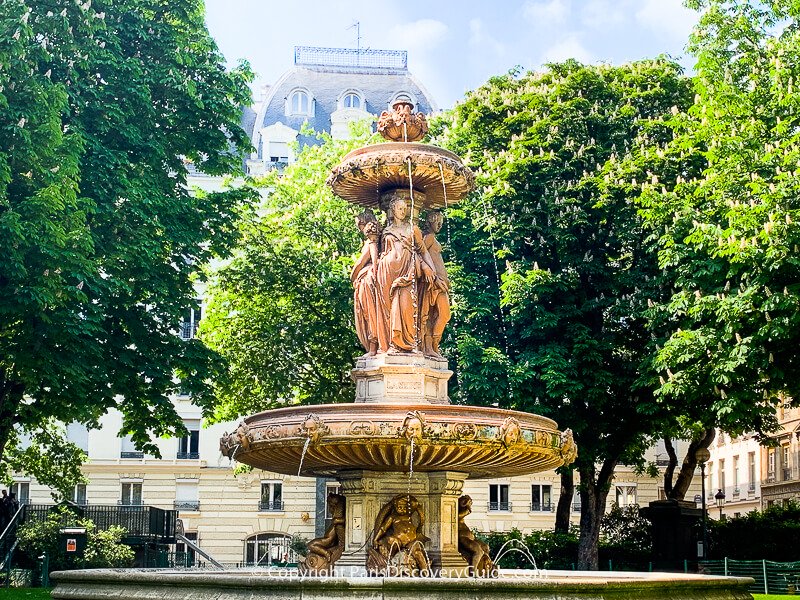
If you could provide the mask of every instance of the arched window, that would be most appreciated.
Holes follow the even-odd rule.
[[[284,566],[288,564],[295,564],[299,561],[297,556],[290,546],[291,536],[279,533],[262,533],[247,538],[245,542],[245,561],[246,565],[269,566]]]
[[[289,102],[289,114],[298,115],[309,115],[310,113],[311,101],[310,96],[305,90],[296,90],[290,95]]]
[[[342,108],[353,108],[360,109],[362,104],[361,99],[359,95],[353,92],[349,92],[344,95],[342,102]]]

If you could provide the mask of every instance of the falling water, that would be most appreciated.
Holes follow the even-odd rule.
[[[404,142],[408,142],[407,131],[407,123],[405,122],[403,122],[403,136]]]
[[[300,476],[305,456],[310,445],[311,440],[311,436],[308,436],[304,444],[299,463],[297,475]]]
[[[510,539],[501,546],[493,560],[494,564],[499,566],[499,561],[505,556],[512,553],[517,553],[522,555],[530,562],[534,569],[538,575],[539,571],[535,558],[529,548],[521,540],[515,539]]]

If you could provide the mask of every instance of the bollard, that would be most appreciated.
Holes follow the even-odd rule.
[[[766,561],[765,559],[762,559],[762,565],[764,581],[764,594],[769,594],[767,574]]]
[[[42,562],[41,582],[43,588],[49,588],[49,558],[46,552],[40,558]]]

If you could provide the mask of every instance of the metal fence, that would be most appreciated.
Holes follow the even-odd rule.
[[[725,559],[712,561],[704,561],[700,563],[700,572],[706,574],[751,577],[756,581],[750,588],[750,593],[765,594],[796,594],[800,589],[800,562],[777,562],[765,560],[744,560]]]

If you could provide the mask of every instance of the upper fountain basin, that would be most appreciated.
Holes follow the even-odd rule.
[[[455,154],[433,146],[412,142],[387,142],[360,148],[349,153],[329,176],[328,183],[336,195],[354,204],[369,208],[386,208],[379,206],[379,198],[382,192],[398,188],[409,189],[409,179],[415,193],[421,194],[418,198],[418,207],[425,209],[441,209],[458,202],[474,187],[474,176]]]
[[[467,473],[471,478],[508,477],[552,469],[574,460],[574,446],[570,432],[560,433],[554,421],[537,415],[494,408],[425,404],[394,405],[363,403],[289,407],[267,411],[246,418],[234,433],[223,435],[220,448],[224,455],[254,467],[288,475],[331,476],[340,471],[356,469],[387,472],[408,472],[412,466],[415,472],[452,471]]]

